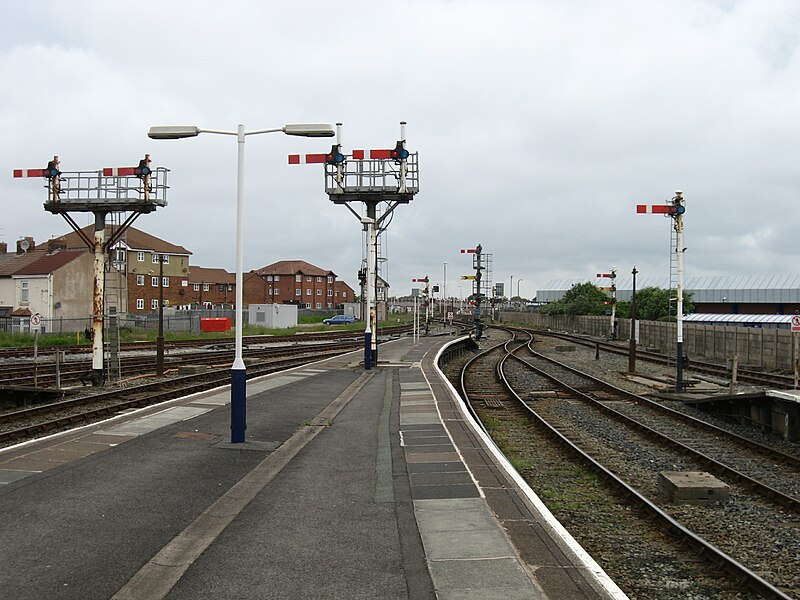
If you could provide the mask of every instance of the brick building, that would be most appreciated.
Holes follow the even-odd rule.
[[[302,308],[323,309],[333,309],[336,305],[336,276],[334,272],[326,270],[301,260],[287,260],[274,263],[250,272],[243,277],[243,301],[245,305],[273,303],[295,304]]]
[[[235,308],[235,275],[220,268],[209,268],[190,266],[187,286],[183,304],[192,307],[217,308]]]
[[[181,246],[173,244],[130,226],[111,252],[105,280],[106,307],[115,307],[118,313],[147,313],[158,309],[160,289],[163,285],[164,306],[187,305],[184,299],[188,283],[190,251]],[[50,241],[67,249],[78,249],[87,250],[86,244],[75,231]],[[94,230],[92,224],[81,230],[88,239],[93,239]],[[113,225],[107,225],[106,238],[113,232]],[[161,258],[164,264],[158,264]]]
[[[356,293],[350,286],[343,281],[336,280],[334,284],[334,308],[342,308],[342,305],[346,303],[352,303],[356,302]]]

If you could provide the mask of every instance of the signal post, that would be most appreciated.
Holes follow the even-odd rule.
[[[418,192],[418,155],[406,150],[406,121],[400,122],[400,138],[393,149],[374,149],[368,151],[354,149],[350,155],[342,153],[341,134],[341,123],[337,123],[337,140],[328,154],[288,155],[289,164],[301,164],[320,163],[324,165],[325,189],[331,202],[346,206],[362,225],[366,240],[366,278],[365,343],[364,362],[365,370],[370,370],[378,361],[377,338],[377,264],[378,260],[377,239],[388,227],[388,218],[399,204],[408,204]],[[354,202],[361,202],[364,206],[362,215],[350,205]],[[379,217],[378,206],[385,204]]]
[[[150,155],[146,154],[135,167],[106,168],[94,171],[61,171],[59,157],[55,156],[45,169],[16,169],[13,174],[15,178],[28,177],[42,177],[47,180],[48,198],[44,205],[45,210],[54,214],[60,214],[79,236],[86,246],[94,251],[93,278],[92,333],[93,352],[92,357],[92,385],[101,386],[105,380],[103,346],[104,306],[106,255],[121,238],[130,225],[142,214],[155,211],[159,207],[166,206],[167,168],[151,169]],[[69,212],[90,212],[94,214],[94,233],[91,239],[82,231]],[[128,214],[123,223],[107,238],[105,234],[106,216],[114,212]]]
[[[683,281],[684,263],[683,256],[685,249],[683,245],[683,216],[686,210],[682,191],[676,191],[674,197],[664,205],[636,205],[637,213],[642,214],[648,213],[665,215],[673,220],[673,227],[675,234],[675,245],[673,249],[676,257],[677,282],[676,287],[676,319],[677,323],[676,346],[676,381],[675,392],[681,392],[683,388],[683,368],[685,360],[683,353]]]

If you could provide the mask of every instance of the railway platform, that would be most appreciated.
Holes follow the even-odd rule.
[[[577,599],[626,597],[503,467],[479,431],[470,426],[447,381],[435,366],[437,351],[453,338],[433,335],[414,342],[408,337],[381,345],[378,367],[365,371],[358,352],[249,381],[245,444],[231,444],[228,387],[187,397],[0,451],[0,588],[8,598],[90,599],[307,598]]]

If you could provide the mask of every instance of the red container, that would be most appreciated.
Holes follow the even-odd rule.
[[[230,331],[231,327],[231,318],[200,318],[200,326],[201,332],[221,332]]]

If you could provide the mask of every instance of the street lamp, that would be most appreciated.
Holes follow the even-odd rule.
[[[246,416],[246,370],[242,355],[242,332],[243,318],[242,314],[243,294],[243,204],[244,182],[244,144],[247,136],[265,133],[282,132],[288,135],[311,137],[331,137],[336,134],[331,124],[288,124],[279,128],[245,131],[244,125],[239,124],[236,131],[201,129],[196,126],[156,126],[149,129],[148,136],[152,139],[178,139],[197,136],[201,133],[207,133],[236,136],[238,144],[236,222],[236,257],[235,356],[231,372],[231,443],[241,443],[245,442]]]
[[[517,282],[517,296],[518,300],[520,303],[520,310],[522,307],[522,305],[520,293],[520,283],[525,280],[521,278],[519,278]]]

